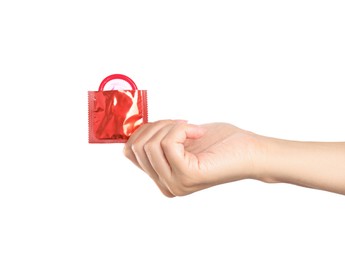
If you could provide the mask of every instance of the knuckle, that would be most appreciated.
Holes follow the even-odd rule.
[[[143,146],[144,151],[147,153],[152,151],[153,149],[154,151],[154,146],[155,146],[153,142],[149,142],[144,145]]]
[[[142,148],[143,145],[139,143],[133,143],[131,146],[131,151],[135,154],[139,153],[139,152]]]
[[[126,158],[130,158],[132,155],[132,150],[128,147],[130,146],[125,145],[123,149],[123,153]]]
[[[170,147],[172,142],[171,142],[170,138],[167,137],[165,138],[161,141],[161,146],[164,150],[165,149]]]

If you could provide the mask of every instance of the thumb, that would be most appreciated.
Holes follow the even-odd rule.
[[[162,148],[167,160],[169,163],[172,169],[176,168],[180,169],[188,160],[191,154],[185,151],[184,144],[187,139],[196,139],[201,137],[206,131],[200,126],[184,123],[186,122],[180,122],[182,123],[177,123],[165,137],[162,141]]]

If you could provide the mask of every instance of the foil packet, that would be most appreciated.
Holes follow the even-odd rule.
[[[88,91],[88,113],[89,139],[89,143],[125,143],[134,131],[142,125],[148,122],[147,90],[139,90],[133,80],[126,76],[121,74],[114,74],[105,78],[100,85],[98,91]]]

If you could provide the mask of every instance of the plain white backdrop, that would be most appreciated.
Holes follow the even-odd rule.
[[[162,119],[187,119],[193,123],[224,121],[264,135],[297,140],[330,141],[345,141],[345,47],[345,5],[343,1],[267,1],[129,1],[2,1],[0,5],[0,64],[1,108],[0,149],[0,259],[122,259],[344,259],[345,196],[284,184],[271,185],[249,180],[222,185],[184,197],[169,199],[163,196],[148,177],[123,157],[121,144],[87,144],[87,90],[96,90],[104,77],[114,73],[122,73],[132,78],[140,89],[148,89],[150,121]]]

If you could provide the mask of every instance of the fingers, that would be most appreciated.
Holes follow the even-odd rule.
[[[161,142],[161,145],[164,152],[166,158],[170,166],[174,169],[182,171],[182,167],[190,165],[190,160],[193,155],[185,151],[184,143],[188,139],[196,139],[201,137],[205,132],[205,130],[199,126],[183,123],[179,123],[174,126]]]
[[[174,125],[170,125],[160,129],[159,131],[148,140],[144,146],[144,150],[149,161],[152,167],[163,182],[168,186],[167,182],[171,176],[171,167],[168,162],[163,151],[161,143],[164,139],[174,127]]]
[[[154,123],[148,123],[143,125],[133,133],[125,145],[123,151],[126,157],[129,159],[136,165],[143,170],[140,163],[138,162],[138,158],[140,161],[140,157],[137,158],[134,151],[135,150],[139,152],[139,147],[142,147],[151,137],[153,135],[161,128],[174,122],[173,120],[161,120],[163,121],[158,121]]]
[[[124,153],[130,160],[143,170],[155,181],[157,185],[164,194],[169,197],[174,196],[175,190],[174,184],[176,181],[176,176],[172,176],[172,169],[183,169],[188,163],[188,158],[186,158],[186,153],[184,149],[184,143],[187,138],[198,138],[203,135],[204,131],[202,128],[193,125],[189,125],[184,121],[166,120],[147,124],[138,129],[130,138],[125,146]]]
[[[142,133],[152,124],[150,123],[148,123],[143,125],[133,133],[125,145],[123,151],[124,155],[138,167],[143,170],[140,165],[132,149],[132,145],[135,141],[140,135]]]
[[[164,184],[155,170],[152,166],[150,161],[146,153],[145,148],[147,144],[153,143],[148,141],[154,136],[158,134],[158,136],[164,136],[163,132],[159,135],[160,130],[164,128],[168,129],[168,128],[173,126],[174,121],[170,120],[166,120],[153,123],[149,123],[144,125],[137,130],[131,137],[126,144],[124,148],[124,152],[125,156],[129,159],[136,165],[148,174],[155,182],[164,195],[171,197],[175,196],[170,192],[165,183]]]

